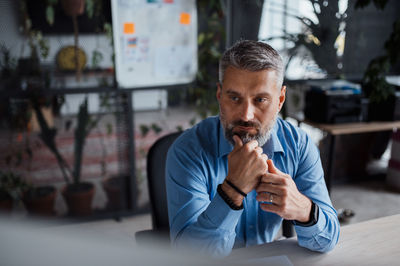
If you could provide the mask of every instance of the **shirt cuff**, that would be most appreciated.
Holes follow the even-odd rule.
[[[295,225],[295,229],[297,234],[303,236],[303,235],[307,235],[307,236],[311,235],[313,236],[318,234],[322,231],[324,230],[326,223],[326,219],[324,213],[323,213],[321,208],[319,207],[318,219],[317,223],[311,226],[306,227],[299,225]]]
[[[235,210],[231,209],[221,197],[217,192],[214,198],[209,205],[206,211],[206,214],[210,221],[216,226],[221,229],[230,231],[235,229],[237,223],[241,215],[242,215],[243,209],[239,210]]]

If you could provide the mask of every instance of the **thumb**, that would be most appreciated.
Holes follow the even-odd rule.
[[[270,159],[267,160],[268,167],[268,171],[271,173],[278,174],[282,174],[282,172],[277,168],[275,166],[272,160]]]
[[[243,143],[239,136],[235,135],[234,134],[233,139],[235,143],[234,149],[235,149],[239,148],[243,146]]]

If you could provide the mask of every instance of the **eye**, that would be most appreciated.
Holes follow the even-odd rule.
[[[235,96],[231,96],[230,99],[235,102],[239,101],[239,97]]]
[[[255,101],[258,103],[263,103],[267,101],[267,99],[262,97],[258,97],[260,98],[256,98]]]

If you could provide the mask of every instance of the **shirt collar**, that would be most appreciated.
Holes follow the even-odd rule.
[[[279,152],[285,153],[277,134],[279,127],[278,122],[279,124],[279,117],[276,122],[271,133],[271,137],[263,147],[264,154],[265,153],[268,157],[269,158],[273,158],[274,153]],[[233,146],[227,141],[224,134],[224,130],[221,122],[220,121],[219,132],[219,144],[218,157],[221,157],[228,154],[233,150]]]

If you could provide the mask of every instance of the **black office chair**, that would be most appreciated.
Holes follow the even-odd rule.
[[[136,239],[138,243],[153,241],[169,242],[169,225],[167,204],[167,200],[165,178],[165,170],[166,158],[169,147],[182,132],[175,132],[162,137],[155,142],[150,149],[147,158],[147,171],[148,185],[150,201],[152,222],[153,230],[140,231],[135,234]]]

